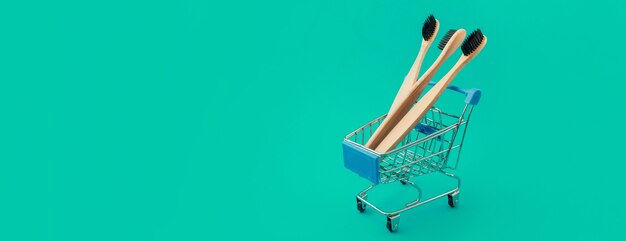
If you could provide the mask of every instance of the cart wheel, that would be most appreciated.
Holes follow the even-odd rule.
[[[386,225],[387,229],[391,232],[395,232],[398,228],[399,224],[399,215],[398,215],[391,217],[387,217],[387,220]]]
[[[400,182],[402,185],[406,185],[408,183],[404,180],[400,180]]]
[[[365,209],[366,205],[360,200],[357,197],[357,210],[362,213],[366,210]]]
[[[448,205],[453,208],[458,204],[458,197],[459,199],[458,195],[460,194],[457,193],[453,195],[451,194],[448,195]]]

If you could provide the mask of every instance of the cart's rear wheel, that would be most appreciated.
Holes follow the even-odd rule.
[[[357,198],[357,210],[362,213],[363,212],[365,211],[365,206],[366,206],[362,201]]]
[[[387,229],[391,232],[395,232],[398,228],[399,224],[399,215],[398,215],[391,217],[387,217],[387,220],[386,225]]]
[[[400,180],[400,182],[402,185],[406,185],[408,183],[404,180]]]
[[[455,194],[449,194],[447,195],[448,199],[448,205],[453,208],[457,206],[458,202],[459,195],[458,192]]]

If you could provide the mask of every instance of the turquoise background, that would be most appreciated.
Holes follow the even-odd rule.
[[[624,117],[624,32],[626,2],[617,0],[581,1],[409,1],[331,0],[299,1],[126,1],[3,1],[0,8],[0,240],[458,240],[624,240],[625,214],[622,172],[626,166],[623,155]],[[442,27],[437,42],[448,28],[482,29],[490,40],[481,54],[462,71],[453,84],[481,88],[485,93],[472,118],[458,173],[464,180],[459,208],[450,209],[443,199],[403,214],[398,233],[390,234],[384,226],[384,217],[369,209],[364,215],[356,211],[354,197],[368,182],[343,168],[341,142],[344,135],[385,112],[419,48],[421,24],[430,12],[440,20]],[[412,197],[398,184],[388,184],[375,199],[392,206]],[[440,103],[459,101],[454,95],[446,94]],[[425,63],[430,63],[439,51],[432,47]]]

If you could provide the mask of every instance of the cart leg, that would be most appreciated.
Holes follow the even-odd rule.
[[[399,223],[400,214],[396,214],[387,217],[387,221],[386,226],[389,231],[392,232],[396,231],[398,229]]]
[[[461,180],[459,176],[454,175],[454,174],[441,171],[443,174],[456,180],[457,182],[457,187],[454,189],[447,195],[448,199],[448,205],[453,208],[457,206],[459,201],[459,193],[461,184]]]
[[[448,194],[448,205],[453,208],[457,206],[459,201],[459,192],[458,190],[450,194]]]
[[[366,203],[361,200],[367,200],[367,199],[368,194],[366,193],[374,187],[374,185],[372,185],[362,191],[357,195],[356,200],[357,210],[362,213],[363,212],[365,211],[365,207],[368,205]]]
[[[366,204],[362,202],[359,198],[356,198],[357,208],[358,211],[362,213],[365,211],[366,205]],[[362,198],[366,200],[367,200],[367,195],[360,197]]]

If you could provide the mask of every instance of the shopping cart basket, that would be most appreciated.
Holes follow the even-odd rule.
[[[364,145],[387,115],[381,116],[352,132],[345,137],[343,143],[344,166],[369,181],[373,184],[356,195],[357,209],[362,213],[368,205],[388,218],[386,225],[389,231],[393,232],[398,228],[400,213],[429,202],[447,196],[449,207],[455,207],[458,203],[460,183],[460,178],[452,173],[457,167],[468,123],[474,106],[478,104],[481,94],[480,89],[464,89],[454,86],[450,86],[446,89],[466,95],[465,104],[460,114],[451,114],[433,106],[429,111],[395,149],[386,153],[378,153]],[[417,199],[394,211],[389,212],[385,211],[368,201],[368,192],[379,184],[393,183],[397,181],[411,186],[418,190]],[[410,180],[413,178],[432,173],[438,173],[456,180],[456,187],[440,194],[423,200],[421,188]],[[429,85],[434,85],[433,81]]]

